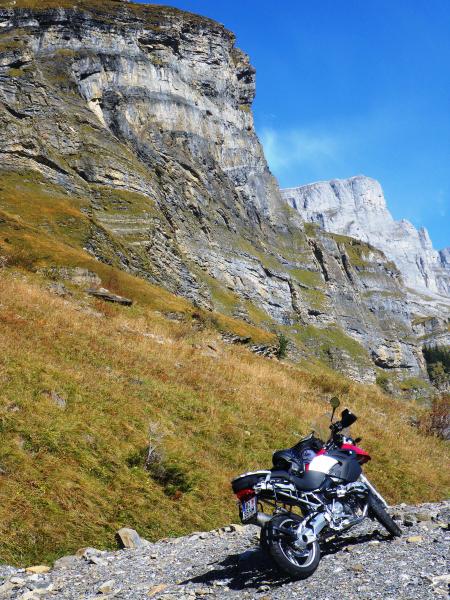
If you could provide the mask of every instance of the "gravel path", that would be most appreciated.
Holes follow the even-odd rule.
[[[323,557],[316,573],[306,581],[291,581],[277,572],[258,545],[258,528],[251,526],[230,526],[219,530],[160,541],[153,544],[146,542],[138,549],[104,552],[92,549],[81,550],[78,557],[63,557],[48,573],[38,574],[8,567],[0,567],[0,598],[28,600],[48,599],[86,600],[94,598],[145,599],[244,598],[248,599],[371,600],[436,599],[448,597],[449,575],[450,506],[448,502],[411,507],[403,506],[393,508],[392,512],[403,528],[404,534],[400,539],[389,539],[378,524],[368,520],[335,543],[330,542],[323,549]]]

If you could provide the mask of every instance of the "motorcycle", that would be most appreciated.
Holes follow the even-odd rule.
[[[352,439],[346,430],[358,419],[349,409],[342,410],[340,420],[333,422],[335,412],[340,404],[339,398],[332,398],[330,402],[332,409],[329,438],[325,443],[313,433],[302,439],[294,447],[274,452],[272,459],[273,465],[271,469],[245,473],[232,480],[232,488],[238,500],[241,523],[258,525],[261,529],[260,543],[280,569],[295,578],[302,579],[311,575],[317,568],[321,557],[320,543],[360,523],[367,518],[375,519],[393,536],[401,536],[401,530],[387,512],[388,505],[382,496],[363,474],[361,467],[371,459],[370,455],[356,444],[360,443],[361,438]]]

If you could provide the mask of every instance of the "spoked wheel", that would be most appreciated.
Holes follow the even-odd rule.
[[[277,565],[281,570],[298,579],[303,579],[311,575],[316,569],[320,560],[320,550],[319,543],[316,541],[310,543],[304,547],[296,547],[295,541],[292,537],[280,530],[291,530],[296,531],[302,519],[294,515],[276,515],[270,522],[268,526],[268,542],[270,554]]]
[[[383,505],[380,501],[372,492],[369,496],[369,516],[376,519],[392,536],[398,537],[402,535],[402,532],[400,528],[386,511]]]

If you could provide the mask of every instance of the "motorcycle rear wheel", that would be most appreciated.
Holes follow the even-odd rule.
[[[375,495],[371,494],[369,496],[369,516],[376,519],[393,537],[399,537],[403,534],[400,528],[386,511],[384,507],[378,498]]]
[[[301,550],[295,547],[292,540],[286,535],[277,531],[277,528],[282,527],[288,529],[297,529],[302,519],[294,515],[276,515],[270,522],[268,526],[268,531],[267,542],[270,554],[279,569],[297,579],[304,579],[310,576],[316,570],[320,560],[320,549],[318,541],[314,541],[307,545],[305,549]]]

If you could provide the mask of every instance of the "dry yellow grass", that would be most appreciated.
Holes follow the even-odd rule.
[[[236,518],[234,501],[230,492],[229,479],[241,471],[269,466],[272,450],[295,443],[297,434],[306,434],[310,422],[326,411],[329,396],[336,393],[360,418],[357,429],[374,459],[367,468],[368,473],[392,502],[435,500],[447,495],[449,480],[449,455],[446,443],[420,434],[407,423],[413,406],[384,396],[374,387],[357,385],[329,371],[302,368],[254,356],[243,348],[222,345],[215,330],[197,330],[189,320],[180,323],[167,320],[142,300],[132,309],[107,305],[76,292],[67,300],[48,292],[46,281],[38,276],[3,269],[0,273],[0,428],[2,433],[0,511],[2,546],[0,559],[19,563],[47,560],[86,544],[102,546],[114,545],[114,530],[128,524],[150,538],[217,526]],[[163,484],[151,478],[138,457],[147,447],[149,423],[155,424],[167,465],[184,474],[190,492],[168,494]],[[63,410],[51,399],[51,391],[60,395],[67,403]],[[211,341],[218,351],[207,348]]]

